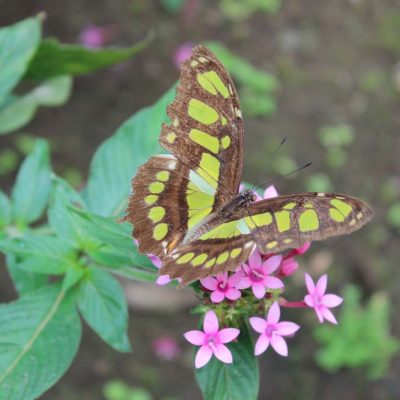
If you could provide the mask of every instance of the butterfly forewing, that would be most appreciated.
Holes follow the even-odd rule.
[[[243,123],[237,94],[233,82],[222,65],[211,52],[202,46],[198,46],[194,49],[192,57],[182,64],[180,80],[174,102],[168,107],[167,112],[171,120],[169,125],[164,124],[160,137],[160,144],[205,180],[208,185],[212,187],[215,192],[212,210],[214,211],[238,192],[242,168],[243,136]],[[195,224],[189,220],[189,229]]]
[[[251,204],[248,208],[249,217],[246,218],[258,248],[262,253],[280,252],[288,248],[297,248],[306,242],[326,239],[330,237],[351,233],[369,221],[372,215],[372,211],[370,207],[360,200],[346,195],[331,193],[303,193],[293,195],[281,196]]]

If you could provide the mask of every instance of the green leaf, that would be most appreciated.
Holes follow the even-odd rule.
[[[166,106],[174,100],[175,89],[171,88],[157,103],[138,112],[124,123],[115,134],[103,143],[97,151],[91,163],[88,183],[85,194],[89,209],[94,212],[103,216],[120,215],[126,206],[131,187],[131,179],[135,174],[138,167],[154,154],[161,151],[158,139],[162,123],[167,121]]]
[[[108,273],[96,268],[90,268],[87,275],[80,288],[78,300],[79,309],[87,323],[98,333],[100,337],[118,351],[127,352],[131,350],[127,335],[128,311],[124,293],[118,281]]]
[[[19,224],[28,224],[37,220],[43,212],[47,204],[51,182],[51,172],[49,162],[49,151],[48,144],[43,140],[37,140],[34,150],[24,161],[18,173],[15,185],[12,192],[12,196],[13,216],[15,221]]]
[[[126,48],[111,48],[95,50],[86,48],[78,45],[60,44],[56,38],[48,38],[43,40],[24,77],[27,79],[41,80],[60,75],[67,75],[76,76],[85,74],[126,61],[145,49],[151,40],[153,35],[148,35],[145,39],[133,46]]]
[[[117,275],[127,278],[143,282],[149,282],[154,283],[157,278],[157,270],[154,266],[150,269],[144,269],[136,267],[130,266],[124,266],[117,269],[111,271]]]
[[[81,331],[80,321],[71,295],[67,295],[55,285],[40,289],[24,296],[14,302],[0,306],[0,324],[1,328],[0,339],[1,354],[0,359],[0,398],[10,400],[32,400],[37,398],[57,381],[64,373],[71,363],[76,353],[80,341]]]
[[[52,186],[50,194],[50,199],[49,203],[48,216],[49,223],[51,227],[57,235],[78,248],[80,248],[84,241],[84,233],[73,213],[72,215],[69,207],[73,205],[85,208],[85,206],[81,197],[66,181],[58,177],[53,177]]]
[[[0,103],[2,103],[4,97],[13,89],[25,72],[29,62],[36,51],[40,40],[41,32],[41,25],[38,18],[29,18],[10,26],[6,27],[0,29]]]
[[[115,217],[107,218],[79,209],[73,207],[69,207],[70,212],[74,216],[75,220],[86,235],[92,237],[100,242],[109,244],[114,246],[118,249],[129,252],[134,248],[134,242],[131,233],[132,230],[131,225],[125,222],[118,222]]]
[[[114,246],[110,246],[106,244],[101,244],[96,248],[88,249],[87,253],[92,260],[97,264],[113,269],[122,267],[128,265],[132,263],[129,255],[123,253],[117,250]]]
[[[78,283],[83,277],[85,273],[84,267],[79,265],[71,265],[71,266],[67,271],[63,280],[62,287],[62,289],[66,291],[68,290]]]
[[[29,234],[21,238],[5,240],[0,243],[0,249],[4,252],[13,254],[16,258],[19,267],[27,271],[45,274],[64,274],[68,267],[76,261],[76,255],[68,244],[61,238]]]
[[[19,129],[28,123],[33,117],[39,106],[53,107],[62,105],[67,101],[70,95],[72,86],[72,78],[68,76],[62,76],[55,78],[49,79],[26,94],[22,96],[14,96],[5,104],[0,109],[0,134],[4,134]]]
[[[214,357],[203,367],[195,371],[197,381],[203,394],[205,400],[256,400],[258,396],[259,384],[259,371],[258,364],[254,355],[254,346],[247,326],[243,325],[237,342],[231,343],[227,345],[231,351],[233,356],[233,364],[222,363]]]
[[[10,201],[8,197],[5,193],[0,190],[0,230],[5,227],[9,225],[11,221],[12,212],[11,211],[11,205]]]
[[[46,285],[48,281],[48,276],[44,274],[34,273],[36,272],[27,271],[21,268],[14,255],[8,254],[6,257],[6,265],[11,278],[13,282],[15,288],[19,295],[23,295],[33,291],[41,287]]]
[[[117,221],[114,217],[110,218],[103,217],[74,207],[68,207],[74,221],[81,231],[83,236],[90,239],[89,245],[85,247],[85,251],[98,263],[108,266],[118,267],[126,265],[132,265],[142,266],[146,268],[152,268],[152,264],[147,256],[138,253],[137,248],[131,235],[132,227],[127,223],[122,223]]]

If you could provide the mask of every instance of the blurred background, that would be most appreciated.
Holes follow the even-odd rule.
[[[137,110],[154,102],[177,81],[179,62],[190,54],[191,45],[209,42],[232,72],[238,87],[245,118],[245,154],[244,179],[259,184],[289,172],[310,161],[314,165],[292,176],[274,181],[280,194],[307,191],[336,191],[354,195],[368,201],[375,210],[375,217],[369,225],[352,236],[312,245],[311,250],[300,259],[302,269],[292,279],[287,292],[292,300],[301,300],[305,293],[302,274],[306,270],[315,276],[328,272],[330,278],[329,289],[345,297],[345,304],[336,313],[340,322],[337,327],[319,325],[311,310],[285,310],[284,319],[298,322],[303,328],[289,344],[289,359],[268,352],[261,357],[261,399],[400,399],[400,361],[398,357],[400,325],[400,270],[399,266],[400,196],[400,1],[340,0],[328,2],[301,0],[286,2],[282,0],[70,0],[66,2],[18,0],[1,3],[0,26],[7,25],[45,10],[44,36],[53,36],[66,43],[81,43],[88,47],[128,46],[141,40],[151,31],[155,38],[146,49],[129,62],[76,79],[70,101],[62,107],[40,109],[32,122],[14,135],[0,137],[0,184],[6,191],[12,184],[19,164],[35,136],[44,137],[51,143],[53,167],[77,188],[84,184],[94,150]],[[127,399],[201,399],[192,371],[191,346],[184,342],[182,333],[196,326],[198,317],[188,313],[197,300],[184,291],[126,282],[126,290],[131,309],[129,334],[134,352],[128,355],[116,353],[87,328],[78,355],[69,371],[43,399],[117,400],[122,392]],[[0,298],[3,302],[14,298],[11,283],[2,271]],[[284,137],[287,143],[275,151]]]

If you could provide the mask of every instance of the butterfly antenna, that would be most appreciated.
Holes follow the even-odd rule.
[[[268,186],[275,182],[288,177],[297,173],[311,166],[312,164],[310,161],[302,166],[286,174],[277,176],[267,181],[262,184],[257,186],[253,186],[252,190],[255,191],[256,191],[262,188],[263,187]]]
[[[280,150],[282,146],[286,143],[287,139],[288,138],[283,138],[280,142],[272,152],[272,156],[275,156]],[[257,177],[256,182],[260,180],[262,177],[262,173],[261,171]]]

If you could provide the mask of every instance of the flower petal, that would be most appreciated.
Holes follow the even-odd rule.
[[[171,282],[169,275],[159,275],[156,281],[156,284],[160,286],[162,286],[167,284]]]
[[[280,268],[280,274],[282,274],[284,276],[289,276],[295,273],[299,267],[299,266],[296,260],[292,257],[283,261]]]
[[[238,289],[245,289],[249,288],[252,284],[251,280],[247,277],[243,275],[242,279],[234,286]]]
[[[278,193],[274,185],[269,185],[264,192],[264,199],[266,199],[273,198],[278,196]]]
[[[218,332],[218,336],[220,343],[226,343],[230,342],[236,338],[239,335],[240,331],[240,330],[236,328],[224,328]]]
[[[250,268],[249,264],[245,263],[243,263],[238,267],[240,271],[245,275],[243,276],[247,276],[251,268]]]
[[[218,283],[222,283],[222,284],[226,283],[226,282],[228,278],[228,273],[224,272],[226,273],[220,273],[216,275],[216,278]]]
[[[217,280],[213,277],[206,277],[208,278],[200,279],[200,281],[201,285],[205,288],[212,291],[216,289],[217,287]]]
[[[217,344],[214,349],[213,352],[217,359],[218,359],[222,362],[227,363],[232,363],[233,361],[232,354],[230,350],[223,344],[219,343],[221,344]]]
[[[323,323],[324,319],[324,317],[322,313],[321,306],[317,307],[314,307],[314,310],[320,323]]]
[[[316,291],[317,291],[319,295],[324,295],[327,287],[327,276],[328,275],[324,274],[318,280],[316,284]]]
[[[236,272],[228,278],[228,283],[230,287],[236,287],[240,283],[244,276],[243,273],[239,272]]]
[[[321,308],[321,313],[323,317],[324,318],[328,321],[332,323],[333,324],[337,324],[337,321],[334,315],[328,308],[324,307]]]
[[[261,354],[266,351],[270,343],[269,340],[266,335],[262,334],[261,334],[256,343],[255,348],[255,353],[253,353],[257,356]]]
[[[259,333],[264,333],[266,328],[267,324],[266,320],[264,318],[256,317],[253,317],[249,318],[249,319],[251,327],[252,325],[253,330]]]
[[[214,311],[210,310],[205,315],[203,325],[204,331],[206,334],[210,334],[217,333],[218,331],[219,326],[217,317]]]
[[[311,294],[313,294],[315,291],[315,285],[313,280],[309,274],[307,273],[305,273],[305,281],[308,293]]]
[[[256,298],[262,298],[265,296],[266,290],[263,284],[259,283],[254,283],[252,284],[252,288],[253,294],[254,294]]]
[[[221,291],[216,290],[212,292],[210,298],[212,302],[217,304],[218,303],[222,302],[225,298],[225,293],[221,292]]]
[[[261,264],[261,256],[260,252],[256,249],[255,249],[249,258],[248,263],[248,265],[252,268],[259,268]]]
[[[278,269],[282,261],[282,256],[280,255],[276,255],[271,257],[270,257],[262,264],[262,268],[267,274],[271,274],[272,273]]]
[[[184,334],[185,339],[190,343],[194,345],[200,346],[204,344],[205,336],[204,332],[197,330],[192,330],[185,333]]]
[[[300,255],[305,254],[303,253],[307,252],[311,245],[311,242],[307,242],[305,243],[300,247],[296,249],[295,249],[297,254]]]
[[[267,319],[267,323],[270,324],[277,324],[280,318],[280,308],[278,302],[275,301],[271,306],[268,312]]]
[[[288,348],[286,342],[281,336],[277,335],[273,335],[271,339],[270,338],[271,345],[275,351],[279,354],[283,356],[287,356],[288,354]]]
[[[312,296],[308,294],[304,297],[304,301],[307,306],[313,308],[314,306],[314,300]]]
[[[274,289],[284,288],[284,283],[278,278],[272,276],[268,276],[264,278],[264,284],[267,288]]]
[[[297,324],[292,322],[285,321],[277,323],[276,328],[276,333],[280,335],[281,336],[288,336],[292,335],[299,330],[300,326]]]
[[[238,289],[232,288],[230,288],[225,294],[226,297],[230,300],[234,301],[240,298],[241,297],[241,293]]]
[[[195,366],[196,368],[200,368],[207,364],[210,360],[212,356],[213,353],[210,347],[206,345],[204,345],[198,350],[195,359]]]
[[[342,303],[343,302],[343,298],[334,294],[325,294],[320,302],[326,307],[333,308],[331,307],[336,307]]]
[[[160,269],[162,264],[160,258],[156,256],[149,254],[146,255],[148,256],[150,260],[156,268]]]

